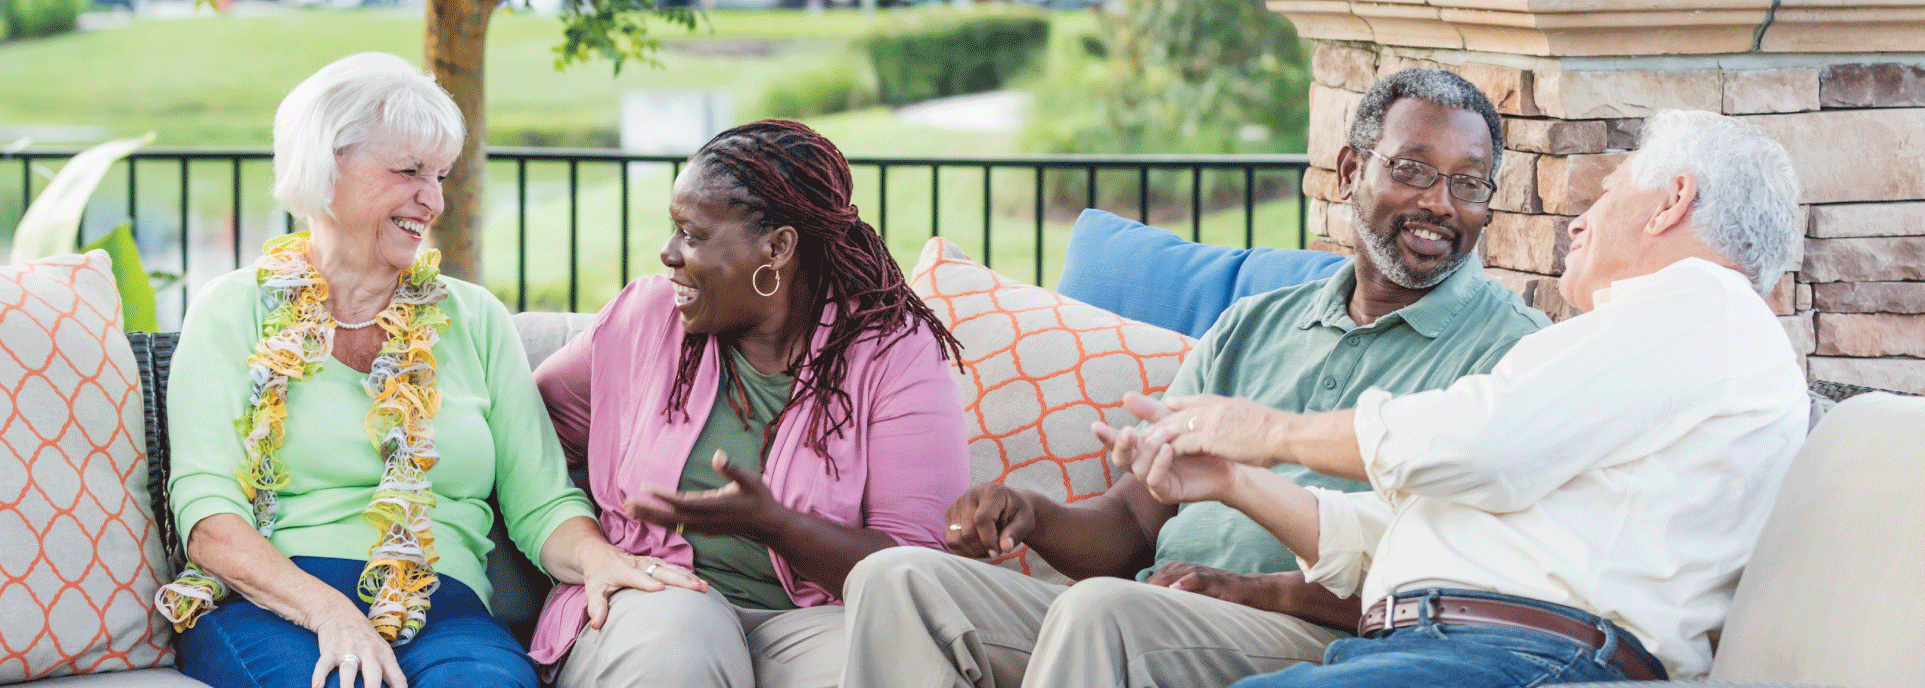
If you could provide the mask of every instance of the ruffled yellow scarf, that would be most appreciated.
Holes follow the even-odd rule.
[[[392,301],[375,321],[389,335],[362,384],[374,401],[364,428],[386,467],[363,518],[380,532],[358,584],[359,597],[370,604],[368,615],[376,630],[391,643],[406,644],[423,627],[432,592],[437,586],[430,512],[436,501],[426,472],[438,460],[430,421],[440,409],[432,349],[449,321],[437,304],[447,296],[438,272],[439,252],[425,250],[402,276]],[[248,359],[252,390],[248,404],[235,424],[247,456],[235,473],[244,494],[251,500],[256,529],[270,538],[279,513],[278,493],[290,480],[277,455],[285,437],[287,384],[311,378],[331,355],[336,321],[322,305],[330,294],[322,274],[306,261],[310,236],[304,231],[270,241],[256,264],[262,299],[272,309],[262,325],[262,338]],[[228,593],[224,583],[190,563],[175,581],[158,591],[155,604],[179,632],[191,627],[203,615]]]

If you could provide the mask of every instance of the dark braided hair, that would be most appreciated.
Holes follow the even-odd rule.
[[[689,165],[714,182],[728,182],[736,191],[729,203],[740,206],[761,234],[788,225],[798,233],[796,256],[813,311],[804,341],[813,341],[823,308],[833,301],[840,307],[823,347],[792,367],[798,383],[784,411],[766,424],[763,446],[766,453],[783,414],[807,398],[816,403],[806,431],[806,446],[827,458],[832,475],[837,472],[833,458],[827,456],[826,441],[830,435],[840,436],[853,419],[853,402],[842,386],[848,367],[846,356],[850,347],[866,338],[885,339],[884,351],[902,339],[916,320],[938,338],[940,356],[961,363],[960,344],[909,286],[878,232],[863,220],[851,202],[852,182],[848,161],[830,141],[800,122],[772,119],[744,125],[720,133],[689,158]],[[690,419],[684,406],[711,334],[690,332],[684,338],[676,379],[664,412]],[[729,403],[747,424],[746,391],[734,370],[733,356],[720,355]]]

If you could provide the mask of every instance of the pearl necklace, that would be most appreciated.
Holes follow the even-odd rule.
[[[338,329],[344,329],[353,330],[362,329],[374,325],[379,319],[377,315],[377,318],[358,323],[345,323],[335,320],[335,324]]]

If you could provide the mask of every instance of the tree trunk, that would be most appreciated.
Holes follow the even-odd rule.
[[[447,90],[463,113],[467,134],[462,150],[444,186],[446,210],[432,235],[442,254],[441,270],[449,276],[482,284],[482,217],[486,154],[486,132],[484,66],[486,33],[495,0],[430,0],[426,9],[425,61],[439,83]]]

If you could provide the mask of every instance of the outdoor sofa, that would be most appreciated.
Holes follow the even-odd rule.
[[[29,675],[33,686],[199,686],[172,669],[171,634],[144,606],[156,585],[178,569],[183,557],[164,497],[168,445],[164,399],[175,334],[119,333],[117,298],[101,296],[104,254],[50,258],[52,282],[0,271],[0,294],[35,326],[0,317],[0,347],[25,373],[0,365],[0,385],[16,403],[0,432],[0,451],[14,459],[0,464],[0,532],[9,533],[0,581],[0,683]],[[1100,494],[1114,477],[1087,429],[1089,421],[1128,422],[1119,402],[1124,391],[1161,393],[1192,342],[1234,298],[1329,275],[1345,258],[1313,251],[1236,250],[1186,242],[1162,230],[1089,210],[1076,225],[1058,292],[1016,282],[974,262],[946,240],[932,238],[911,276],[913,286],[964,343],[968,371],[957,377],[968,417],[973,478],[1034,489],[1066,502]],[[1925,523],[1925,502],[1916,495],[1925,475],[1925,400],[1813,380],[1815,432],[1794,466],[1740,590],[1712,678],[1873,686],[1925,686],[1925,665],[1914,656],[1925,644],[1925,589],[1914,582],[1925,561],[1915,534]],[[127,386],[129,397],[87,392],[64,395],[74,433],[105,416],[121,420],[121,434],[105,433],[83,460],[64,460],[18,442],[26,400],[22,379],[46,375],[42,359],[78,369],[85,386]],[[498,524],[487,571],[496,589],[490,607],[526,637],[550,583],[507,542]],[[585,326],[593,315],[531,312],[514,316],[532,368]],[[76,474],[85,498],[52,505],[57,520],[106,511],[107,528],[51,528],[34,517],[34,500],[59,502]],[[91,556],[88,573],[118,568],[98,595],[56,563]],[[1041,577],[1066,580],[1024,549],[996,562]],[[80,337],[61,319],[92,311],[102,322]],[[51,351],[33,349],[33,328],[43,329]],[[66,316],[35,315],[66,304]]]

